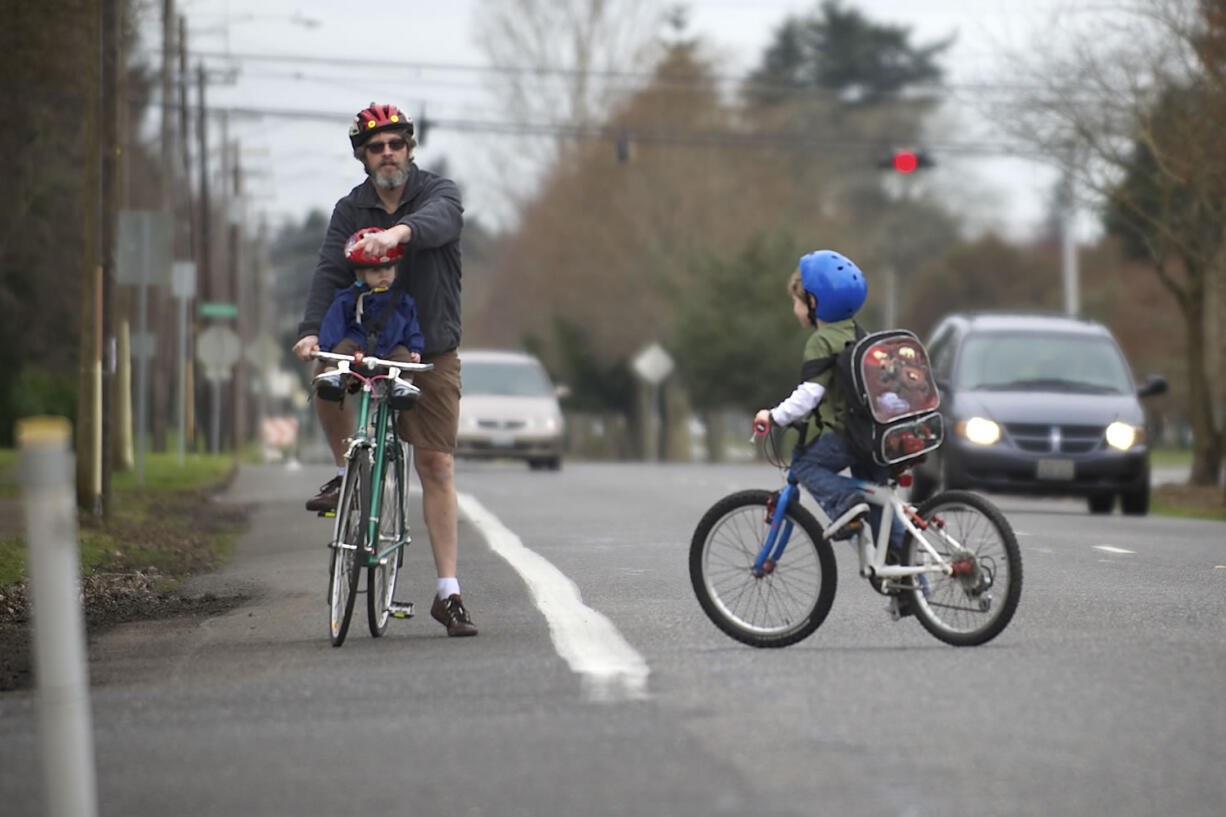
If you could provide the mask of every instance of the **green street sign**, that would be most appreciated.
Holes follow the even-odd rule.
[[[198,307],[198,313],[200,317],[209,318],[236,318],[238,314],[237,304],[233,303],[217,302],[201,302]]]

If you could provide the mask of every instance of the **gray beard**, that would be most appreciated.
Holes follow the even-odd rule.
[[[391,190],[401,187],[406,184],[409,173],[408,166],[397,169],[396,172],[386,176],[382,174],[381,170],[377,168],[371,175],[372,180],[376,186],[384,189]]]

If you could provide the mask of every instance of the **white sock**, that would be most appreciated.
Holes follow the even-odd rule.
[[[338,476],[343,476],[345,472],[345,468],[342,466],[338,466],[337,468],[337,472]]]
[[[446,599],[453,595],[460,595],[460,586],[457,578],[453,577],[438,578],[436,592],[438,597],[442,599]]]

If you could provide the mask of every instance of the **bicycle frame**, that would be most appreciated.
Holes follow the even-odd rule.
[[[349,438],[345,457],[348,462],[357,449],[373,450],[371,477],[371,504],[367,510],[367,543],[380,543],[364,548],[363,566],[375,565],[409,541],[407,525],[402,537],[389,544],[379,541],[380,512],[387,456],[386,446],[388,425],[392,418],[391,409],[385,395],[377,394],[376,383],[382,380],[387,381],[387,386],[398,380],[401,371],[427,371],[433,368],[433,364],[415,364],[380,359],[372,356],[350,356],[316,351],[317,358],[335,361],[340,372],[352,376],[361,382],[360,401],[357,409],[354,434]],[[386,367],[388,371],[367,376],[353,370],[351,364],[357,362],[369,366]],[[407,516],[406,498],[403,493],[396,499],[401,505],[399,512]],[[370,418],[372,403],[374,410],[373,426]]]
[[[934,549],[922,533],[929,526],[916,515],[914,507],[898,498],[890,487],[853,478],[868,504],[882,508],[880,529],[876,533],[875,547],[871,528],[865,522],[858,534],[858,552],[861,577],[868,578],[875,576],[891,584],[903,579],[926,574],[954,575],[957,571],[956,565]],[[772,511],[769,533],[753,564],[752,571],[755,576],[761,577],[771,572],[782,556],[791,535],[792,523],[787,519],[786,512],[791,503],[800,501],[800,487],[794,474],[789,470],[786,486],[779,492]],[[901,522],[906,530],[931,558],[931,564],[919,566],[886,565],[886,558],[892,527],[896,520]],[[814,510],[823,530],[829,533],[831,520],[819,504]],[[961,545],[951,539],[954,550],[962,550]]]

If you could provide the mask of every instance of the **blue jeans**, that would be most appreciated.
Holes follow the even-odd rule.
[[[809,492],[833,521],[854,504],[863,500],[863,496],[852,480],[839,474],[848,467],[854,477],[867,481],[884,483],[889,477],[888,469],[878,465],[870,459],[860,459],[851,452],[840,435],[828,430],[810,444],[793,466],[792,471],[799,481]],[[905,531],[898,520],[891,526],[890,547],[901,549]],[[874,531],[879,531],[882,513],[880,506],[870,505],[869,521]]]

